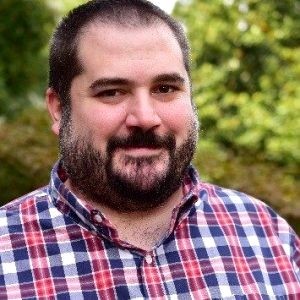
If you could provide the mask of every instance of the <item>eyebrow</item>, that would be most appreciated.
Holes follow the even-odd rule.
[[[119,78],[115,77],[117,78],[101,78],[96,80],[91,84],[89,88],[92,90],[99,87],[104,88],[109,86],[118,85],[128,85],[131,81],[128,80],[123,78]]]
[[[154,77],[153,82],[155,83],[164,82],[168,82],[184,84],[186,80],[178,73],[168,73],[164,74],[161,74]]]
[[[100,78],[96,80],[90,85],[89,89],[93,90],[94,89],[99,88],[103,88],[116,85],[128,85],[133,84],[133,81],[123,78],[115,77],[109,78]],[[152,80],[153,83],[166,82],[178,83],[183,84],[185,83],[185,79],[178,73],[167,73],[165,74],[160,74],[154,77]]]

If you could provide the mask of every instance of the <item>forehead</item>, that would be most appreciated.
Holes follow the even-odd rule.
[[[158,23],[145,27],[126,27],[126,26],[102,24],[98,22],[91,23],[81,31],[78,41],[78,57],[84,69],[88,68],[91,69],[96,66],[110,69],[126,67],[135,66],[139,63],[152,68],[154,63],[163,66],[172,68],[172,65],[177,67],[184,68],[182,52],[178,42],[170,28],[166,25],[162,23]]]
[[[159,21],[146,25],[130,24],[128,25],[112,23],[103,23],[99,21],[94,20],[81,29],[78,35],[79,46],[91,39],[100,38],[104,42],[110,40],[110,41],[114,40],[117,41],[121,39],[125,39],[131,34],[135,35],[137,40],[143,39],[143,37],[147,37],[148,40],[151,37],[171,44],[180,47],[175,36],[169,26],[164,23]]]

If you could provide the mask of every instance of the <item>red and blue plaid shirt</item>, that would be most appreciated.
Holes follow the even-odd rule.
[[[180,206],[175,209],[168,235],[151,251],[146,252],[120,240],[116,230],[102,214],[78,199],[67,189],[57,173],[57,166],[53,168],[50,185],[33,192],[6,205],[0,209],[0,299],[162,299],[300,299],[300,240],[284,220],[263,203],[244,194],[205,183],[199,181],[196,171],[190,166],[183,185],[184,195]]]

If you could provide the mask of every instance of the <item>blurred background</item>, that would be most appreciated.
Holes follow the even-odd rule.
[[[239,190],[250,194],[266,202],[289,221],[295,230],[300,234],[300,203],[299,198],[300,185],[300,0],[178,0],[172,12],[183,24],[190,39],[192,50],[192,71],[194,100],[198,108],[201,121],[201,134],[196,157],[194,161],[203,179],[219,185]],[[1,205],[19,196],[48,183],[50,170],[57,157],[57,140],[50,130],[50,123],[43,101],[44,91],[47,85],[47,66],[48,40],[55,25],[67,10],[85,1],[67,0],[0,0],[0,201]],[[174,5],[169,5],[167,9],[171,11]]]

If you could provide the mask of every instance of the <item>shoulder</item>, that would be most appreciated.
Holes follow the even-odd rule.
[[[38,202],[42,202],[48,199],[49,195],[48,190],[48,186],[45,186],[22,196],[16,199],[9,202],[1,207],[0,208],[0,214],[2,214],[6,212],[9,212],[18,211],[31,204],[37,204]]]
[[[282,244],[289,245],[293,244],[300,253],[300,240],[296,234],[286,221],[264,202],[244,193],[210,184],[201,182],[199,190],[199,198],[196,204],[199,219],[200,215],[204,215],[207,219],[208,224],[220,226],[225,230],[232,233],[243,236],[250,236],[257,237],[266,241],[266,243],[271,243],[272,237],[279,240]]]
[[[203,182],[199,182],[198,187],[198,199],[195,204],[196,214],[192,214],[192,219],[193,225],[193,229],[197,228],[199,236],[206,237],[211,237],[207,240],[211,246],[211,241],[223,246],[228,244],[231,249],[241,249],[246,253],[255,253],[255,255],[264,257],[270,261],[274,258],[280,257],[281,266],[290,266],[294,269],[300,281],[300,239],[286,221],[264,202],[244,193]],[[283,261],[287,259],[289,263]]]
[[[272,218],[276,218],[279,216],[267,204],[260,200],[245,193],[230,189],[203,182],[201,182],[199,186],[199,199],[217,211],[221,211],[231,213],[239,213],[258,214],[264,213],[268,214]]]
[[[237,230],[241,228],[247,232],[255,230],[257,232],[265,231],[268,236],[270,229],[279,236],[282,232],[284,236],[286,236],[293,231],[285,220],[276,213],[272,208],[262,201],[254,197],[242,192],[201,181],[197,172],[193,167],[189,169],[189,177],[193,183],[195,196],[197,193],[197,201],[195,202],[195,206],[197,213],[197,223],[201,222],[201,218],[206,219],[208,223],[224,226],[231,224],[238,227],[234,230]]]
[[[45,211],[49,211],[50,202],[50,198],[48,192],[48,187],[46,186],[18,198],[6,204],[0,208],[0,236],[7,233],[13,228],[17,229],[20,226],[30,220],[36,219],[38,215],[42,214]]]

